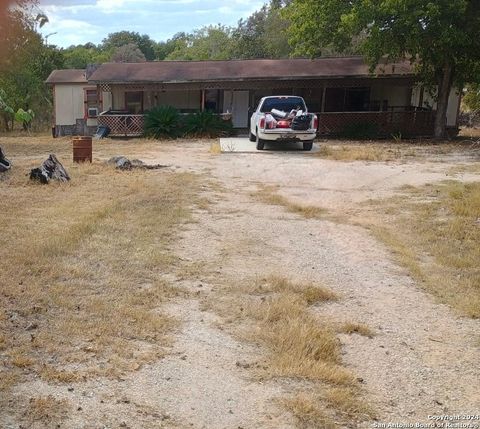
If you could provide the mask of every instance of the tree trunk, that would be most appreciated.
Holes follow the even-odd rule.
[[[434,129],[434,136],[438,139],[442,139],[446,137],[446,124],[448,104],[449,97],[452,86],[453,78],[453,69],[451,64],[446,64],[441,71],[441,75],[439,81],[438,90],[437,109],[435,118]]]

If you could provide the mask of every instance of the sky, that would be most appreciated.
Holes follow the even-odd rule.
[[[48,38],[48,43],[63,47],[91,42],[98,44],[110,33],[126,30],[148,35],[155,41],[165,40],[179,32],[188,32],[206,25],[222,24],[229,26],[235,26],[239,19],[248,17],[251,13],[260,8],[266,0],[63,0],[40,0],[40,9],[49,17],[49,22],[41,30],[42,34]]]

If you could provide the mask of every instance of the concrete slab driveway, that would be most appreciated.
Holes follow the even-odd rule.
[[[247,137],[237,137],[233,138],[220,138],[220,144],[222,153],[234,152],[241,153],[258,153],[279,152],[292,152],[299,151],[306,154],[311,153],[319,152],[319,144],[315,143],[313,146],[312,151],[304,152],[302,143],[298,142],[284,143],[266,143],[264,151],[257,151],[255,142],[250,142]]]

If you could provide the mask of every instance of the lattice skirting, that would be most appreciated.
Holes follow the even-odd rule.
[[[143,135],[144,131],[144,119],[143,115],[102,115],[97,118],[99,125],[106,126],[110,129],[110,135],[115,136],[139,136]]]
[[[319,125],[318,134],[328,136],[341,135],[353,126],[371,125],[378,136],[390,136],[396,133],[400,133],[404,136],[433,136],[435,112],[432,111],[410,112],[345,112],[323,113],[319,113]]]

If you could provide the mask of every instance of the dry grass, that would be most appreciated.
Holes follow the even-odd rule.
[[[451,181],[433,186],[428,186],[410,191],[405,198],[397,198],[380,204],[389,207],[390,222],[381,227],[372,227],[375,234],[393,250],[398,259],[423,286],[442,301],[458,309],[462,314],[475,318],[480,318],[480,272],[479,268],[480,250],[480,182],[468,183]]]
[[[307,219],[322,218],[327,212],[327,210],[316,206],[307,206],[295,203],[278,194],[278,187],[272,186],[261,186],[258,191],[251,195],[266,204],[273,205],[282,206],[289,212],[299,215]]]
[[[373,338],[375,335],[374,331],[366,325],[362,323],[347,322],[340,327],[339,332],[341,332],[347,334],[356,334],[364,336],[369,338]]]
[[[195,175],[155,171],[118,172],[102,163],[75,165],[70,161],[72,145],[65,139],[51,140],[44,138],[35,143],[30,139],[0,139],[0,144],[14,164],[12,171],[3,175],[0,184],[0,199],[4,202],[0,225],[4,239],[0,251],[0,285],[0,350],[9,350],[0,357],[2,369],[0,389],[8,389],[27,377],[38,376],[49,382],[72,382],[100,376],[114,376],[140,368],[142,364],[160,358],[169,342],[169,335],[176,322],[161,311],[162,303],[179,293],[163,280],[163,273],[177,262],[169,247],[181,225],[188,220],[200,186]],[[44,186],[30,183],[25,175],[32,167],[37,165],[51,152],[55,152],[73,178],[70,183]],[[104,152],[121,153],[132,156],[126,149],[132,142],[115,149],[115,142],[105,143]]]
[[[50,428],[61,427],[61,423],[67,418],[71,407],[67,401],[57,399],[50,395],[51,396],[44,397],[30,398],[28,409],[25,414],[25,420],[29,427],[33,428],[36,427],[46,427]]]
[[[214,141],[216,142],[212,142],[210,148],[210,153],[218,155],[219,154],[221,154],[222,150],[221,151],[221,146],[219,141]]]
[[[312,306],[338,299],[337,295],[325,287],[310,283],[294,282],[277,274],[229,288],[221,299],[216,298],[210,305],[224,316],[228,316],[235,333],[244,339],[260,345],[266,354],[266,363],[262,367],[258,376],[262,378],[297,378],[313,384],[311,393],[306,392],[292,399],[281,401],[296,417],[300,427],[319,427],[320,422],[330,422],[332,416],[343,423],[353,418],[344,411],[347,407],[339,403],[334,406],[327,399],[327,393],[333,388],[342,387],[352,396],[344,401],[353,403],[360,392],[356,377],[342,365],[340,347],[333,325],[315,315],[311,310]],[[364,420],[367,416],[359,413],[354,419]],[[325,411],[327,405],[332,409]]]
[[[462,127],[460,131],[459,136],[462,137],[477,139],[480,139],[480,128],[474,128]]]
[[[393,144],[387,145],[379,143],[374,144],[365,143],[361,144],[335,145],[324,144],[320,146],[320,150],[316,155],[322,158],[339,161],[366,161],[379,162],[394,161],[417,157],[417,152],[415,148],[410,145],[400,144]]]
[[[281,402],[287,410],[296,418],[297,424],[300,429],[334,429],[338,427],[335,421],[325,411],[321,405],[321,401],[320,399],[307,394],[298,394],[292,398],[285,399]]]

